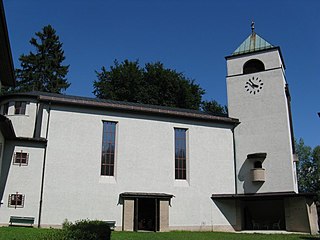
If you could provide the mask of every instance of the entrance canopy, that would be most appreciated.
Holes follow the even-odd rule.
[[[317,213],[314,201],[315,194],[311,193],[281,192],[269,192],[267,193],[237,194],[212,194],[211,198],[220,209],[227,216],[227,212],[235,210],[237,222],[234,226],[235,230],[284,230],[292,232],[308,232],[312,234],[317,233],[318,229],[317,222]],[[226,203],[231,201],[232,203],[230,208],[226,209]],[[235,205],[237,209],[233,209]]]
[[[270,193],[266,193],[238,194],[212,194],[212,197],[211,195],[212,200],[221,200],[225,199],[226,200],[230,199],[247,200],[254,200],[265,199],[263,200],[270,199],[280,199],[296,197],[302,197],[311,198],[315,197],[315,193],[304,193],[286,192],[268,192]]]
[[[145,198],[162,199],[166,199],[170,200],[174,195],[163,193],[154,193],[136,192],[123,192],[125,193],[121,193],[120,196],[121,197],[125,199],[138,198]]]
[[[169,229],[169,208],[171,199],[173,196],[172,194],[160,193],[131,192],[125,192],[120,194],[120,197],[123,201],[123,230],[130,231],[137,231],[141,230],[146,231],[165,231]]]

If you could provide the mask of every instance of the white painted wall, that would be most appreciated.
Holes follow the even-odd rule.
[[[66,217],[72,221],[84,218],[94,218],[108,220],[116,220],[119,227],[122,223],[122,205],[118,204],[120,192],[148,192],[173,194],[172,205],[169,210],[169,226],[229,225],[226,219],[214,204],[210,197],[214,193],[234,193],[233,145],[231,129],[220,126],[187,121],[178,121],[157,117],[139,116],[117,113],[53,107],[50,114],[44,199],[42,224],[61,224]],[[102,135],[102,121],[117,121],[116,177],[111,177],[100,176],[100,170]],[[188,128],[188,142],[189,180],[183,181],[174,179],[174,127]]]
[[[35,221],[37,222],[40,196],[40,188],[42,168],[43,154],[43,148],[40,148],[33,146],[26,147],[16,142],[6,141],[6,149],[5,153],[4,158],[6,162],[3,162],[1,181],[3,181],[4,173],[5,169],[9,168],[9,172],[7,176],[5,176],[6,180],[6,186],[5,184],[4,194],[2,199],[4,204],[1,205],[0,210],[0,224],[9,224],[9,220],[10,216],[28,216],[35,217]],[[25,202],[23,208],[8,208],[8,199],[10,194],[13,194],[17,192],[25,195]],[[29,153],[29,161],[27,166],[13,165],[13,156],[14,152],[19,152],[22,150]]]
[[[238,193],[267,192],[297,191],[296,178],[294,172],[295,165],[293,161],[288,108],[285,93],[285,79],[280,56],[277,50],[271,50],[271,51],[252,54],[227,60],[228,70],[227,85],[228,93],[228,102],[229,116],[239,118],[241,124],[235,128],[236,151],[238,180]],[[249,171],[253,167],[253,163],[246,160],[248,154],[262,152],[267,153],[267,157],[263,163],[263,168],[265,168],[266,180],[262,185],[250,182]],[[251,59],[260,59],[265,65],[266,71],[250,74],[242,74],[242,70],[244,63]],[[247,92],[245,88],[245,83],[253,76],[258,77],[263,80],[264,85],[262,91],[254,95]]]
[[[49,115],[49,106],[47,105],[46,104],[43,110],[42,118],[41,129],[40,137],[45,138],[47,138],[47,126]]]
[[[35,124],[35,117],[37,109],[37,104],[34,102],[30,102],[30,99],[19,99],[16,101],[25,101],[27,102],[26,107],[26,111],[24,115],[15,115],[14,112],[15,114],[14,100],[10,100],[9,104],[8,115],[5,116],[7,117],[11,120],[14,127],[15,133],[17,137],[25,137],[32,138],[33,136]]]
[[[283,64],[279,53],[277,49],[270,49],[270,50],[262,52],[254,52],[251,54],[242,55],[236,56],[232,58],[227,59],[227,76],[231,76],[236,75],[243,74],[243,65],[249,60],[253,59],[257,59],[263,62],[265,67],[265,69],[272,69],[276,68],[283,67]]]

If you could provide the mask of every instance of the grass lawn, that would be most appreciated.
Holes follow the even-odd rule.
[[[314,237],[307,235],[298,235],[276,234],[278,235],[270,234],[254,234],[230,233],[208,232],[179,232],[157,233],[147,233],[149,232],[144,233],[138,232],[140,233],[132,232],[134,233],[124,232],[114,232],[111,239],[114,240],[226,240],[224,239],[231,240],[271,240],[275,239],[275,240],[279,239],[292,240],[314,240],[319,238]]]
[[[267,235],[265,234],[224,233],[210,232],[168,232],[164,233],[144,232],[112,232],[111,240],[222,240],[226,239],[231,240],[271,240],[275,239],[294,240],[313,240],[320,239],[319,236],[302,235],[274,234]],[[0,240],[35,240],[39,239],[43,240],[48,239],[53,240],[53,238],[47,238],[46,235],[59,230],[51,229],[43,229],[20,227],[0,227]]]

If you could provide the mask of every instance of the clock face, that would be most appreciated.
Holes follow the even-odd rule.
[[[246,91],[250,94],[254,94],[253,95],[257,94],[262,91],[263,85],[263,84],[262,80],[257,77],[256,77],[252,76],[254,77],[249,78],[247,82],[245,83],[245,87]]]

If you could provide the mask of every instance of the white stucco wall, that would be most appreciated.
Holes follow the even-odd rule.
[[[283,64],[279,53],[277,49],[271,49],[265,52],[254,52],[250,54],[236,56],[227,60],[227,76],[231,76],[236,75],[243,74],[243,65],[249,60],[253,59],[257,59],[263,62],[265,67],[265,69],[272,69],[276,68],[283,67]]]
[[[53,106],[50,115],[47,156],[43,209],[42,224],[47,225],[61,224],[66,217],[72,221],[84,218],[93,218],[107,220],[116,220],[118,226],[122,225],[122,205],[118,204],[120,192],[145,192],[174,194],[169,210],[169,227],[190,226],[231,225],[210,198],[213,193],[234,193],[233,143],[231,130],[220,125],[204,124],[197,122],[172,120],[158,117],[153,117],[98,111],[85,111],[80,109],[64,108]],[[100,176],[101,151],[102,139],[102,121],[117,121],[116,173],[115,177]],[[188,129],[188,144],[189,177],[187,181],[174,179],[174,127]]]
[[[47,126],[49,115],[49,107],[48,105],[44,105],[44,108],[42,114],[42,119],[41,128],[40,137],[45,138],[47,138]]]
[[[40,196],[40,188],[43,157],[43,148],[34,146],[25,147],[25,145],[21,145],[17,142],[6,142],[6,150],[4,154],[4,158],[6,162],[3,162],[1,181],[6,181],[4,192],[2,199],[3,203],[0,207],[0,224],[9,224],[9,220],[10,216],[28,216],[35,217],[35,223],[38,219],[38,215]],[[14,208],[8,207],[8,199],[10,194],[13,194],[17,192],[25,195],[24,208]],[[26,166],[13,165],[13,153],[21,151],[29,153],[29,158],[28,165]],[[6,175],[6,171],[9,167],[9,171]]]
[[[14,127],[15,133],[17,137],[25,137],[32,138],[33,136],[35,124],[35,117],[37,110],[37,104],[29,99],[19,99],[16,101],[25,101],[27,102],[26,107],[26,111],[24,115],[15,115],[15,113],[14,100],[10,100],[9,103],[8,115],[5,116],[7,117],[11,120]]]
[[[279,53],[275,49],[268,52],[263,52],[228,60],[228,72],[227,83],[229,116],[239,118],[241,124],[235,128],[236,151],[238,180],[238,192],[268,192],[297,191],[297,185],[295,180],[291,141],[288,107],[285,92],[285,78]],[[252,168],[253,162],[246,160],[248,154],[256,153],[261,152],[267,153],[267,157],[263,163],[263,168],[265,168],[266,180],[263,184],[252,183],[248,177],[248,169]],[[260,59],[265,65],[266,71],[249,74],[242,74],[242,69],[245,62],[250,59]],[[263,80],[263,89],[257,94],[249,94],[245,88],[245,83],[254,76]]]

